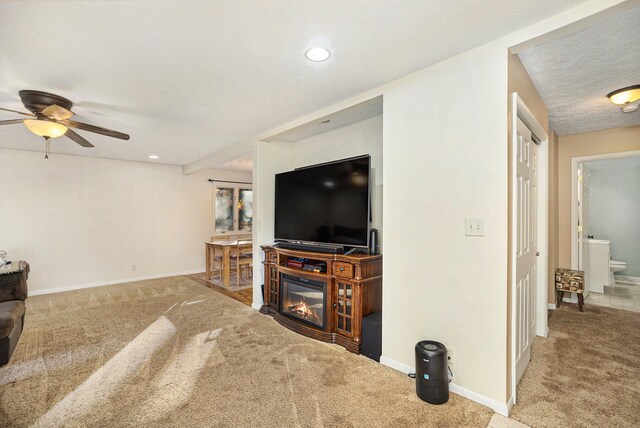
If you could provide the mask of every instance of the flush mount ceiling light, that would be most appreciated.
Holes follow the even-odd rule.
[[[319,62],[327,60],[331,55],[330,51],[326,48],[322,47],[315,47],[310,49],[305,52],[305,56],[309,61]]]
[[[619,89],[608,94],[607,96],[613,104],[623,106],[623,112],[631,112],[637,110],[638,106],[631,106],[629,105],[639,100],[640,100],[640,84]]]

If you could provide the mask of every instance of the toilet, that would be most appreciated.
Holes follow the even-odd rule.
[[[620,261],[612,260],[611,259],[609,263],[610,275],[610,285],[615,285],[616,283],[614,273],[617,272],[623,271],[627,269],[627,263]]]

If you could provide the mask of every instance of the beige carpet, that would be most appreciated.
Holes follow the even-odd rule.
[[[574,305],[562,305],[550,318],[550,334],[548,338],[536,338],[532,348],[532,358],[518,388],[518,403],[513,409],[510,417],[533,427],[640,427],[640,313],[589,305],[585,305],[585,312],[580,313]]]
[[[361,356],[354,355],[335,345],[324,344],[290,332],[267,316],[185,277],[175,277],[29,298],[26,327],[11,363],[0,369],[0,427],[40,426],[45,427],[302,427],[486,427],[493,411],[453,394],[447,404],[435,407],[421,401],[415,396],[414,382],[404,375]]]

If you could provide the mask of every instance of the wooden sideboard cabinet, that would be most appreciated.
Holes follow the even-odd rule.
[[[382,311],[382,255],[351,255],[333,254],[278,248],[271,246],[262,246],[265,256],[263,263],[264,267],[264,304],[259,312],[270,315],[282,325],[296,332],[318,340],[341,345],[353,353],[360,353],[362,318],[374,312]],[[296,263],[296,259],[305,259],[307,263],[326,267],[326,270],[316,272],[303,270],[301,265]]]

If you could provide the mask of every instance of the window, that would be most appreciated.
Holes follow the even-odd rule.
[[[252,203],[252,189],[244,187],[216,187],[214,190],[214,235],[223,235],[235,233],[246,233],[252,231],[253,214]]]
[[[237,203],[238,211],[239,227],[237,228],[241,231],[252,231],[252,189],[239,189],[238,192],[238,205]]]

